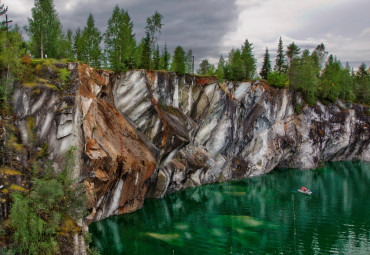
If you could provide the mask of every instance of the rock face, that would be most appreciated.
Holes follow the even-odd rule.
[[[301,97],[293,91],[286,89],[275,89],[261,82],[249,82],[220,84],[214,77],[178,76],[174,73],[137,70],[121,74],[105,71],[97,71],[84,65],[70,64],[69,68],[72,72],[73,85],[69,91],[62,93],[45,88],[40,94],[35,95],[30,88],[17,87],[14,97],[14,110],[18,116],[17,125],[25,143],[31,143],[27,122],[34,118],[37,144],[47,142],[50,156],[58,170],[62,167],[64,154],[72,146],[77,147],[77,162],[75,174],[86,186],[91,212],[88,219],[95,221],[114,215],[133,211],[141,207],[145,197],[162,197],[167,193],[208,183],[238,179],[267,173],[276,167],[312,168],[325,161],[348,160],[358,159],[370,162],[370,123],[369,108],[340,102],[326,106],[319,103],[314,107],[304,106]],[[295,110],[297,105],[302,105],[301,113],[297,114]]]

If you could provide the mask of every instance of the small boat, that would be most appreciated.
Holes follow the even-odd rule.
[[[300,189],[298,189],[299,192],[310,195],[313,194],[311,193],[313,192],[308,189],[304,190]]]

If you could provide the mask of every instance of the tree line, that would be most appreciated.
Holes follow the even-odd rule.
[[[35,0],[31,18],[28,19],[28,24],[25,29],[31,39],[27,42],[23,42],[18,26],[11,31],[10,39],[5,40],[2,35],[0,49],[0,63],[7,69],[18,66],[21,62],[12,60],[17,54],[24,55],[27,51],[35,58],[50,58],[78,60],[97,68],[103,68],[118,71],[124,71],[137,68],[157,70],[169,70],[181,74],[194,72],[193,54],[190,48],[187,52],[180,46],[175,48],[172,58],[165,43],[161,48],[157,42],[163,26],[163,17],[160,13],[156,12],[146,20],[145,35],[139,42],[136,41],[131,18],[127,11],[117,6],[113,9],[112,14],[107,23],[107,29],[103,34],[95,24],[94,16],[90,13],[84,28],[77,28],[75,32],[69,29],[64,33],[52,0]],[[253,44],[246,39],[241,47],[231,50],[226,59],[221,55],[216,67],[206,59],[202,60],[196,72],[200,75],[216,75],[221,81],[225,79],[238,81],[262,78],[268,81],[272,85],[279,87],[288,87],[301,91],[310,104],[314,104],[318,98],[334,102],[339,98],[341,99],[369,104],[370,99],[370,84],[369,71],[363,63],[356,72],[350,69],[348,63],[343,67],[340,61],[325,50],[324,44],[320,44],[311,52],[307,50],[302,50],[293,42],[284,50],[282,39],[280,37],[274,69],[272,69],[269,51],[266,47],[262,68],[258,74],[256,68],[256,60],[253,53]],[[10,49],[5,45],[11,40],[11,44],[17,46]],[[0,89],[0,102],[3,94]]]
[[[163,25],[163,16],[156,11],[152,16],[146,19],[145,36],[138,43],[133,32],[133,23],[130,16],[126,10],[120,8],[116,5],[107,23],[107,30],[103,33],[96,27],[94,16],[90,13],[87,20],[86,25],[83,29],[79,28],[73,33],[70,29],[64,34],[56,11],[54,7],[53,0],[35,0],[35,5],[32,9],[32,17],[28,19],[28,25],[25,29],[30,37],[29,50],[32,56],[36,58],[44,58],[44,57],[61,59],[64,58],[78,60],[97,68],[104,68],[116,71],[124,71],[137,68],[160,70],[170,70],[180,73],[191,72],[189,61],[192,60],[192,53],[190,49],[186,54],[182,47],[178,46],[175,50],[173,58],[171,63],[171,56],[165,43],[162,48],[157,43]]]
[[[321,43],[311,52],[306,49],[302,51],[294,42],[288,45],[284,53],[283,41],[280,36],[278,45],[277,54],[274,68],[272,69],[269,51],[267,47],[264,54],[263,63],[259,76],[256,72],[256,60],[254,57],[252,44],[247,39],[240,49],[232,49],[229,54],[226,61],[221,54],[217,67],[209,63],[207,59],[202,61],[198,70],[198,74],[207,75],[215,75],[221,80],[225,79],[237,81],[259,79],[261,78],[267,80],[269,84],[278,87],[289,87],[298,91],[302,92],[307,103],[313,106],[318,99],[325,102],[335,102],[339,99],[354,102],[358,102],[370,105],[370,71],[363,62],[360,66],[357,72],[353,72],[347,62],[344,67],[337,58],[325,50],[325,45]]]

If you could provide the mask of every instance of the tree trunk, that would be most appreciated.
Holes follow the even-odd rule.
[[[41,53],[40,51],[41,55],[41,59],[43,59],[44,54],[43,43],[43,36],[41,32],[41,43],[40,47]]]

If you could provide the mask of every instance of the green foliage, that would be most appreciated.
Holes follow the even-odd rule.
[[[207,59],[206,59],[202,61],[199,66],[199,69],[197,69],[197,73],[200,75],[214,75],[215,69],[214,65],[210,64]]]
[[[58,41],[58,58],[67,58],[72,59],[74,58],[73,49],[73,44],[72,31],[69,29],[68,28],[67,34],[61,33],[60,38]]]
[[[285,61],[285,56],[283,50],[283,43],[281,37],[279,39],[277,54],[276,61],[274,69],[274,71],[279,72],[277,73],[281,74],[286,72]]]
[[[292,88],[302,92],[307,103],[312,106],[316,104],[317,90],[319,83],[319,74],[320,68],[314,54],[310,56],[310,52],[308,50],[304,50],[301,57],[297,57],[293,58],[290,67],[290,85]]]
[[[32,188],[27,195],[16,193],[12,194],[13,202],[10,214],[11,225],[14,230],[14,243],[12,248],[18,253],[23,254],[56,254],[58,245],[56,240],[61,226],[62,217],[71,217],[75,219],[83,218],[83,208],[86,207],[86,198],[84,194],[83,185],[77,184],[72,176],[75,165],[74,151],[77,149],[72,147],[66,154],[65,159],[65,166],[61,173],[56,175],[50,163],[44,164],[43,168],[37,163],[34,164],[31,178]]]
[[[160,57],[160,69],[165,70],[169,70],[170,60],[170,54],[167,49],[167,44],[165,44],[164,47],[163,51]]]
[[[301,104],[299,103],[297,103],[295,107],[295,113],[299,115],[300,113],[301,115]]]
[[[193,73],[193,54],[191,48],[187,53],[185,57],[185,72],[188,73]]]
[[[150,37],[149,33],[146,33],[146,37],[142,40],[140,47],[141,54],[140,55],[140,62],[139,67],[145,69],[149,70],[151,66],[151,52],[150,41]]]
[[[77,52],[82,56],[76,56],[81,60],[91,66],[96,67],[100,67],[102,60],[102,51],[100,47],[100,43],[102,39],[101,33],[96,26],[95,28],[95,22],[94,18],[92,14],[90,14],[87,20],[87,25],[79,36],[77,41],[75,37],[75,44],[77,48]]]
[[[221,82],[225,77],[225,61],[222,55],[221,55],[218,63],[217,68],[215,72],[215,74]]]
[[[369,105],[370,105],[370,75],[368,71],[366,69],[366,64],[362,63],[359,68],[357,73],[354,78],[354,88],[356,96],[356,101]]]
[[[278,72],[274,71],[270,73],[269,72],[267,79],[267,80],[269,84],[277,87],[283,87],[281,88],[287,87],[289,86],[289,82],[287,77],[286,74],[283,73],[279,74]]]
[[[269,74],[271,71],[271,64],[269,52],[267,47],[266,46],[266,50],[265,52],[263,64],[260,74],[263,79],[267,79]]]
[[[61,25],[59,20],[58,15],[54,7],[53,0],[35,0],[34,6],[32,9],[32,18],[28,18],[29,25],[25,28],[29,35],[31,40],[31,52],[33,56],[39,58],[44,58],[47,54],[47,57],[52,58],[56,58],[60,57],[58,47],[58,43],[61,39]]]
[[[163,17],[161,14],[156,11],[155,12],[152,16],[147,18],[145,30],[146,34],[148,34],[149,44],[150,48],[150,52],[153,52],[155,44],[158,38],[156,37],[161,33],[161,29],[163,25],[162,21]]]
[[[136,43],[133,32],[133,23],[129,15],[124,9],[120,9],[117,4],[114,9],[111,17],[108,21],[108,26],[106,31],[104,35],[105,46],[105,50],[111,69],[115,71],[124,71],[128,68],[130,69],[134,68],[135,64],[134,58],[135,52]]]
[[[224,73],[225,71],[225,78],[229,80],[234,80],[238,81],[243,80],[245,76],[244,73],[243,62],[240,49],[232,49],[230,53],[229,54],[228,62],[225,66]]]
[[[241,57],[243,65],[244,73],[244,77],[242,77],[246,80],[251,80],[254,78],[256,70],[256,60],[254,57],[252,50],[253,50],[252,43],[248,43],[250,42],[246,39],[244,43],[241,48]]]
[[[153,69],[155,70],[159,70],[160,68],[160,56],[159,47],[157,44],[157,46],[153,53],[152,66]]]
[[[70,80],[70,73],[71,75],[70,71],[66,68],[61,68],[63,69],[59,69],[59,78],[62,82],[64,87],[65,86],[66,86],[68,81]]]
[[[181,46],[177,46],[175,50],[171,66],[171,71],[173,71],[181,75],[184,74],[185,74],[185,52]]]
[[[3,4],[1,5],[0,6],[0,16],[4,15],[4,13],[5,15],[8,9],[8,7],[4,8],[4,4]],[[0,0],[0,4],[1,2],[1,0]]]
[[[89,248],[88,253],[88,255],[100,255],[101,254],[99,249],[96,247],[91,247],[93,248]]]
[[[13,248],[20,254],[55,254],[56,252],[57,244],[53,235],[54,226],[51,226],[40,217],[39,216],[33,207],[32,199],[14,192],[12,196],[13,202],[10,213],[10,224],[16,230],[13,236],[14,240]],[[54,223],[57,218],[55,215],[49,223]]]

